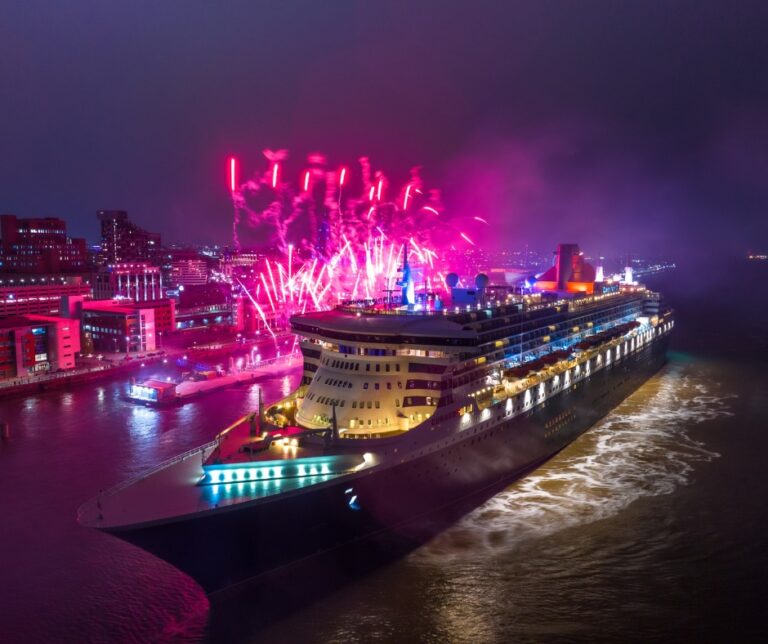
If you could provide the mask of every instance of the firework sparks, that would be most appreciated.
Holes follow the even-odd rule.
[[[229,178],[230,192],[233,193],[236,191],[237,187],[236,161],[234,157],[230,157],[229,162]]]
[[[418,168],[412,169],[410,177],[400,190],[391,190],[388,178],[380,171],[373,171],[367,157],[359,158],[360,172],[356,173],[345,166],[329,172],[324,155],[309,156],[309,167],[298,174],[297,186],[288,181],[287,151],[266,151],[267,169],[238,185],[236,160],[231,156],[228,161],[229,185],[234,205],[233,234],[236,249],[241,249],[237,231],[257,230],[261,245],[268,240],[275,252],[254,271],[255,277],[236,279],[269,332],[274,335],[275,320],[308,310],[329,308],[343,300],[365,298],[377,299],[388,298],[399,285],[403,250],[427,289],[442,273],[438,248],[454,247],[456,236],[473,247],[475,242],[442,214],[443,208],[436,190],[423,188]],[[488,222],[480,217],[465,217],[483,223]],[[432,278],[425,278],[427,268]]]

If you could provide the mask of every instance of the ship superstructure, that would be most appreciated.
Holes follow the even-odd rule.
[[[658,295],[637,284],[599,283],[575,245],[560,245],[553,269],[541,277],[541,285],[527,292],[505,287],[492,287],[479,278],[474,288],[452,287],[450,302],[431,309],[411,301],[398,307],[389,300],[360,302],[294,317],[290,326],[302,338],[303,370],[300,386],[290,395],[243,420],[191,455],[81,508],[81,521],[118,535],[170,561],[200,581],[206,589],[213,591],[330,544],[396,531],[417,543],[435,533],[434,512],[460,508],[466,511],[556,453],[627,396],[664,362],[667,337],[675,322]],[[279,539],[280,553],[257,553],[250,545],[261,538]],[[155,485],[168,493],[165,502],[141,502]],[[200,552],[179,552],[175,542],[201,543]],[[312,538],[310,544],[296,532],[297,515]],[[218,538],[215,554],[201,547]]]

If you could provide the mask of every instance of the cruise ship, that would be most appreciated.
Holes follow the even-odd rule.
[[[630,394],[663,365],[674,320],[660,295],[630,280],[603,282],[575,244],[560,244],[551,268],[521,288],[495,287],[482,275],[467,289],[451,274],[443,297],[415,294],[405,261],[399,301],[358,301],[291,318],[292,331],[302,338],[303,372],[298,388],[284,399],[265,405],[222,431],[214,440],[98,495],[78,509],[79,523],[114,535],[158,556],[192,577],[209,593],[236,585],[302,558],[342,547],[352,542],[370,544],[371,552],[394,543],[414,548],[563,449]]]

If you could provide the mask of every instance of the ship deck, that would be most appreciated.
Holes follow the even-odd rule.
[[[213,511],[222,508],[293,491],[325,482],[369,465],[363,455],[325,456],[323,461],[331,467],[307,466],[304,475],[289,474],[259,479],[233,481],[229,476],[224,483],[199,484],[204,475],[203,462],[214,447],[209,446],[204,449],[191,453],[144,476],[102,493],[81,506],[78,512],[78,520],[82,525],[103,529],[116,529],[176,519],[180,517]],[[240,472],[237,466],[228,471]],[[282,459],[271,463],[282,464]],[[333,459],[345,459],[338,462]]]
[[[296,437],[304,431],[301,427],[289,427],[279,430],[273,434],[273,439],[268,447],[261,433],[252,434],[250,424],[246,421],[238,424],[220,438],[218,447],[213,451],[204,465],[223,464],[241,464],[256,463],[278,459],[289,460],[325,455],[327,452],[319,445],[303,445],[299,446]]]

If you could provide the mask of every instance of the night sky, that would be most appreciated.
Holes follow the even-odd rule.
[[[97,208],[125,208],[135,221],[177,243],[229,242],[231,207],[225,181],[225,158],[232,153],[251,171],[265,168],[261,149],[289,148],[297,174],[308,152],[323,151],[335,165],[367,155],[394,180],[406,180],[410,166],[422,165],[427,183],[441,187],[446,208],[485,217],[495,225],[476,234],[486,244],[526,242],[546,248],[559,241],[575,241],[594,251],[679,252],[702,244],[694,255],[766,249],[768,241],[768,2],[554,2],[282,1],[266,2],[4,2],[0,7],[0,212],[27,216],[61,216],[69,221],[72,234],[97,240]]]

